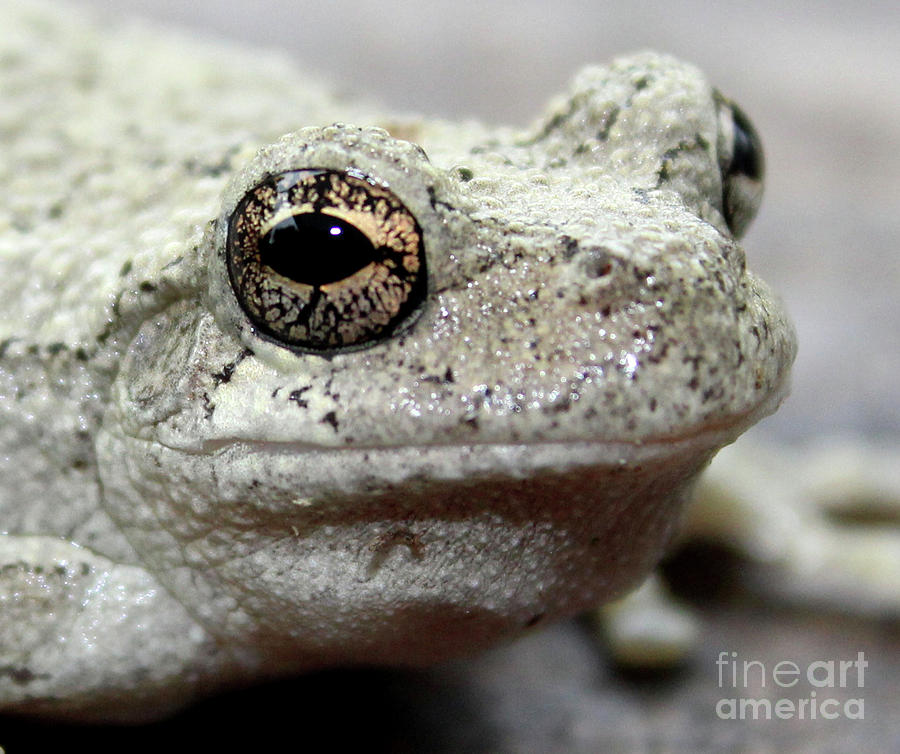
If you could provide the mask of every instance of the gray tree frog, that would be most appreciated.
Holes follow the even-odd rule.
[[[0,236],[0,704],[5,710],[93,719],[155,717],[225,685],[340,664],[422,665],[477,648],[620,596],[649,573],[674,533],[691,484],[716,451],[777,406],[785,394],[796,342],[785,313],[766,285],[748,271],[737,240],[758,206],[763,157],[750,121],[691,65],[648,52],[587,69],[529,131],[397,118],[337,99],[280,60],[142,31],[97,29],[57,8],[2,6],[0,70],[3,89]]]

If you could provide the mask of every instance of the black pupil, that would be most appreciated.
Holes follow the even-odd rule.
[[[738,108],[733,107],[734,143],[731,165],[728,171],[730,175],[745,175],[755,180],[761,180],[763,171],[761,146],[757,135],[750,121]]]
[[[260,261],[282,276],[297,282],[313,286],[318,286],[345,279],[376,260],[376,249],[364,234],[352,225],[338,218],[322,213],[302,213],[284,219],[259,239]]]

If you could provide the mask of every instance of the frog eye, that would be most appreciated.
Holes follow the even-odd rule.
[[[735,237],[741,237],[756,214],[761,201],[763,188],[764,162],[761,140],[749,119],[737,105],[716,92],[719,115],[720,153],[720,168],[722,176],[724,217]]]
[[[363,347],[391,335],[418,311],[426,293],[425,257],[421,230],[413,215],[390,190],[355,171],[304,169],[273,174],[245,194],[229,220],[226,253],[230,282],[240,305],[259,332],[285,346],[304,351],[332,351]]]

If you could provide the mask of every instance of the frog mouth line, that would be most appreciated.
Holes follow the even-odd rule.
[[[211,456],[231,452],[312,455],[355,452],[362,453],[380,452],[445,450],[453,447],[470,452],[487,449],[499,450],[504,453],[512,453],[517,449],[523,452],[533,449],[539,456],[552,450],[555,455],[561,451],[578,455],[591,448],[589,455],[599,462],[604,456],[610,464],[634,463],[678,453],[681,448],[719,448],[734,441],[743,431],[774,412],[787,395],[790,383],[789,375],[785,375],[778,385],[761,400],[745,411],[694,425],[683,432],[623,440],[597,439],[566,439],[507,441],[502,440],[426,442],[419,443],[369,444],[334,446],[307,443],[297,440],[264,440],[234,436],[204,439],[192,445],[164,441],[159,435],[147,441],[155,442],[169,450],[193,456]]]

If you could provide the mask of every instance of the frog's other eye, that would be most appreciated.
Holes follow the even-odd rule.
[[[719,118],[719,157],[723,191],[723,210],[725,219],[736,238],[742,236],[756,214],[761,201],[763,188],[764,162],[761,140],[749,119],[737,105],[716,92]]]
[[[245,194],[229,220],[226,253],[230,281],[239,303],[258,331],[284,346],[303,351],[330,352],[365,346],[387,337],[412,319],[424,299],[427,287],[422,231],[413,215],[390,190],[355,171],[308,169],[287,171],[270,176]]]

